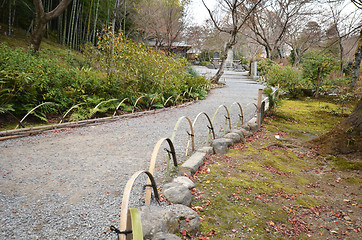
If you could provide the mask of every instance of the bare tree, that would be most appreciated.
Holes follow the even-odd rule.
[[[155,44],[156,48],[165,48],[170,51],[174,42],[179,38],[182,32],[186,27],[186,23],[185,19],[186,15],[186,7],[187,1],[169,0],[159,1],[161,0],[143,0],[138,3],[136,7],[137,11],[137,16],[135,17],[135,21],[139,27],[143,29],[144,35],[144,40],[150,39],[152,38],[156,40]]]
[[[48,22],[60,16],[70,3],[73,0],[63,0],[58,4],[56,8],[49,12],[45,12],[44,9],[43,5],[41,0],[33,0],[36,12],[34,29],[31,35],[30,40],[30,45],[33,49],[34,52],[38,51],[40,46],[46,25]]]
[[[311,21],[305,20],[308,22],[300,21],[296,21],[292,26],[287,32],[286,41],[285,39],[286,44],[290,46],[293,51],[294,56],[294,60],[293,65],[295,66],[300,63],[300,61],[305,53],[312,48],[316,48],[319,46],[322,39],[322,29],[319,23],[315,21]],[[306,26],[302,29],[301,26]]]
[[[252,16],[248,22],[248,26],[253,33],[250,37],[256,42],[263,46],[266,52],[267,57],[272,59],[277,56],[282,58],[281,47],[284,42],[289,28],[299,15],[303,15],[310,14],[310,10],[306,6],[312,0],[276,0],[274,1],[265,1]]]
[[[227,55],[230,49],[236,44],[237,40],[237,36],[241,29],[250,17],[262,0],[253,1],[235,0],[219,0],[219,4],[222,6],[225,13],[225,17],[221,21],[217,18],[217,14],[212,12],[206,4],[204,0],[202,0],[203,3],[208,12],[213,23],[215,27],[218,31],[223,32],[229,34],[229,38],[225,45],[224,53],[221,57],[222,61],[218,70],[216,74],[211,79],[212,83],[218,83],[218,82],[224,71],[225,63],[226,58],[227,60]]]
[[[342,1],[329,1],[329,7],[330,13],[327,17],[331,19],[331,27],[330,29],[332,33],[332,38],[330,42],[329,40],[328,48],[336,44],[339,52],[338,56],[340,63],[340,69],[341,75],[343,74],[344,58],[345,50],[343,44],[343,40],[349,37],[357,34],[362,27],[362,15],[359,9],[352,12],[348,12],[348,13],[344,11],[347,5]]]

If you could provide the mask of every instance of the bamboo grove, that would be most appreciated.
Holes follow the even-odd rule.
[[[54,20],[46,24],[45,37],[56,39],[59,44],[66,45],[74,49],[80,50],[83,43],[89,42],[96,43],[96,34],[100,29],[107,28],[112,25],[114,30],[118,31],[120,30],[132,35],[132,21],[130,17],[135,1],[125,0],[107,0],[103,1],[97,0],[73,0],[63,13]],[[35,9],[32,0],[3,0],[0,4],[0,20],[2,29],[8,37],[14,34],[14,28],[18,27],[27,30],[26,33],[29,36],[34,28],[34,23]],[[60,0],[42,0],[44,11],[49,12],[59,4]]]

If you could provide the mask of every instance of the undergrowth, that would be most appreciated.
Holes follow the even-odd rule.
[[[207,94],[209,81],[190,70],[186,60],[175,56],[168,56],[164,53],[156,52],[140,44],[124,39],[121,35],[113,36],[108,30],[99,35],[97,47],[88,46],[84,47],[84,54],[51,45],[46,45],[35,56],[26,48],[19,47],[15,48],[6,42],[0,43],[0,118],[3,119],[2,123],[15,121],[12,115],[20,119],[31,109],[44,102],[53,102],[37,109],[31,114],[43,121],[55,116],[59,117],[76,104],[81,104],[73,109],[67,116],[67,120],[76,120],[85,119],[96,116],[106,116],[111,115],[122,100],[128,98],[119,108],[118,114],[124,111],[136,111],[140,109],[161,108],[196,99],[203,99]],[[137,109],[133,108],[138,98]]]

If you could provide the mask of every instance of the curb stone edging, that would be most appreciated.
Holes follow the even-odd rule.
[[[182,164],[179,170],[179,176],[175,177],[171,182],[164,185],[163,190],[164,194],[168,201],[175,204],[165,207],[173,216],[173,220],[167,219],[166,226],[170,220],[172,223],[174,220],[179,223],[179,229],[173,229],[172,232],[163,232],[167,229],[159,229],[160,231],[151,233],[150,239],[176,239],[182,239],[173,233],[178,231],[185,230],[195,236],[200,229],[200,215],[189,207],[192,200],[191,190],[196,186],[189,178],[182,176],[185,173],[192,176],[204,162],[207,153],[223,154],[227,152],[229,146],[239,142],[245,143],[245,137],[251,136],[255,132],[258,130],[258,126],[255,122],[255,118],[254,118],[238,129],[233,129],[223,137],[213,141],[212,146],[205,146],[199,149],[191,155],[192,156]],[[175,195],[186,200],[182,202],[174,199]],[[221,148],[215,147],[215,143],[218,143],[224,147]],[[177,194],[171,192],[176,189]],[[188,218],[188,222],[184,220]],[[183,191],[186,194],[182,194]]]

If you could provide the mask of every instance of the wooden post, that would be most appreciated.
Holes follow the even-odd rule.
[[[258,91],[258,95],[257,110],[257,118],[258,130],[260,129],[261,125],[261,107],[262,95],[263,89],[259,89]]]

